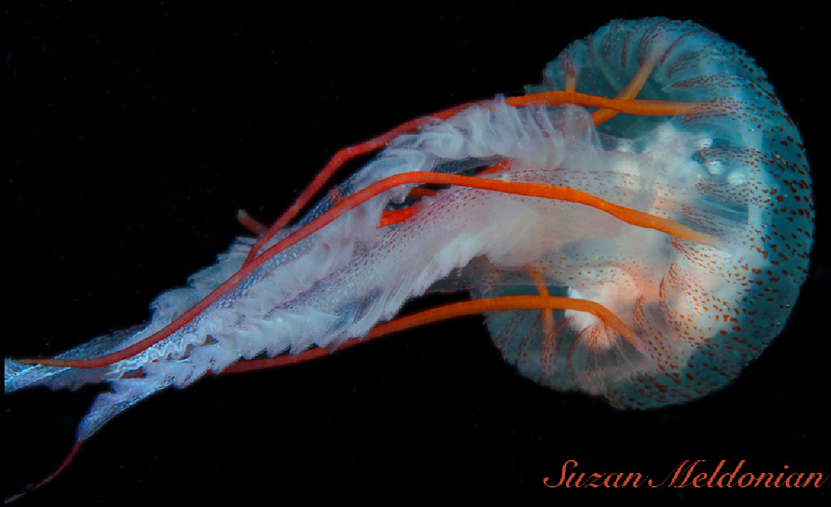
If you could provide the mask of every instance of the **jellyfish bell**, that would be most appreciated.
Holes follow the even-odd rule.
[[[702,101],[706,104],[690,114],[671,118],[619,115],[597,126],[598,134],[612,147],[625,146],[626,163],[616,163],[617,153],[588,170],[554,172],[570,185],[598,196],[618,194],[616,202],[660,216],[666,216],[721,238],[717,249],[626,228],[610,236],[594,235],[541,258],[536,269],[545,266],[550,288],[563,288],[611,308],[641,337],[645,351],[625,347],[591,316],[555,315],[554,320],[564,322],[557,335],[556,353],[546,355],[558,364],[543,373],[539,351],[551,346],[532,312],[488,314],[488,327],[504,355],[528,376],[554,387],[595,391],[619,407],[651,407],[686,401],[723,387],[782,330],[807,273],[813,230],[813,208],[810,175],[799,132],[780,104],[763,72],[743,50],[693,23],[648,19],[612,22],[588,38],[576,41],[545,68],[543,84],[528,89],[535,93],[569,88],[599,96],[613,95],[646,65],[654,64],[637,97],[646,100]],[[505,290],[497,281],[478,293],[477,297],[491,297]]]

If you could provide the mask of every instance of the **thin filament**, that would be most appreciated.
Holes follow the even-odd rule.
[[[56,470],[37,483],[28,487],[25,491],[16,494],[4,499],[4,505],[12,503],[18,500],[27,494],[44,486],[52,481],[64,471],[74,459],[80,450],[83,440],[77,440],[70,451]]]

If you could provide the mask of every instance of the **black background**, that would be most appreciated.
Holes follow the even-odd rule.
[[[560,504],[564,501],[685,500],[695,503],[721,497],[756,500],[764,494],[806,505],[827,496],[828,484],[819,491],[633,490],[548,490],[541,478],[558,476],[564,460],[578,460],[584,472],[638,471],[660,478],[684,459],[705,459],[709,468],[724,458],[732,468],[742,459],[748,471],[802,470],[828,472],[828,327],[823,314],[829,291],[827,86],[823,80],[828,44],[818,13],[789,3],[777,12],[602,8],[595,4],[566,8],[548,4],[477,10],[415,4],[371,8],[272,7],[270,3],[153,3],[134,9],[114,3],[14,2],[5,5],[3,199],[5,254],[4,355],[13,357],[54,354],[96,335],[146,320],[148,303],[161,291],[183,284],[189,274],[213,262],[241,230],[233,216],[241,208],[266,221],[275,218],[336,149],[370,137],[404,121],[461,102],[520,92],[563,47],[616,17],[660,15],[697,21],[744,47],[766,69],[784,105],[800,127],[815,176],[817,232],[811,273],[786,331],[728,389],[688,405],[647,412],[620,412],[586,396],[553,392],[518,377],[496,354],[478,317],[405,333],[303,366],[203,380],[188,389],[163,392],[123,414],[90,440],[70,468],[56,481],[19,504],[51,504],[69,501],[100,504],[249,501],[402,499],[425,495],[456,500],[506,497]],[[70,447],[76,425],[93,399],[94,391],[76,393],[35,391],[4,397],[4,497],[52,471]]]

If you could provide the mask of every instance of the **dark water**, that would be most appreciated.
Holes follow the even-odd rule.
[[[723,496],[750,501],[773,495],[804,505],[827,497],[828,485],[818,491],[686,489],[586,490],[546,489],[543,477],[558,478],[565,460],[577,460],[586,472],[639,472],[662,479],[684,460],[705,459],[710,470],[722,459],[753,472],[810,471],[830,473],[826,427],[828,347],[824,302],[829,290],[827,118],[820,72],[828,47],[815,12],[708,14],[692,10],[599,12],[590,6],[571,11],[531,5],[475,14],[411,4],[395,12],[360,12],[300,6],[290,10],[230,2],[226,5],[191,7],[155,4],[132,10],[115,5],[84,7],[72,3],[10,6],[7,10],[4,168],[6,235],[5,355],[52,354],[95,335],[147,319],[147,305],[158,292],[184,283],[187,275],[208,264],[241,232],[233,217],[240,207],[265,220],[275,217],[337,148],[371,137],[403,121],[461,102],[521,91],[524,84],[537,82],[543,66],[571,41],[584,36],[612,18],[658,14],[697,21],[744,47],[766,69],[787,111],[799,124],[815,175],[818,223],[812,272],[786,331],[729,389],[689,405],[642,413],[618,412],[586,396],[554,393],[517,377],[492,348],[480,319],[472,318],[410,332],[312,364],[275,371],[203,380],[188,390],[164,392],[120,416],[87,444],[71,468],[52,484],[19,504],[168,502],[283,501],[300,496],[317,500],[404,498],[423,495],[456,499],[508,498],[548,502],[640,499],[705,501]],[[4,496],[50,472],[70,447],[75,425],[92,401],[92,393],[35,392],[4,397]]]

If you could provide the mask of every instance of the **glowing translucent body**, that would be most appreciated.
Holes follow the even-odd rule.
[[[780,105],[762,70],[740,49],[694,23],[649,19],[613,22],[586,39],[575,42],[545,68],[543,84],[528,90],[564,89],[569,79],[576,80],[577,91],[613,97],[655,51],[661,57],[637,98],[708,102],[696,114],[669,119],[619,115],[598,127],[602,145],[613,149],[612,162],[587,171],[557,171],[553,184],[567,184],[639,209],[668,217],[723,238],[724,242],[718,250],[664,238],[644,237],[642,231],[621,231],[602,237],[600,223],[574,209],[579,230],[592,231],[590,236],[545,254],[535,265],[545,273],[550,289],[584,296],[612,308],[642,337],[646,351],[623,348],[592,316],[566,314],[559,317],[556,351],[546,351],[538,317],[529,312],[488,316],[489,328],[503,354],[527,376],[555,388],[576,388],[601,394],[618,407],[652,407],[692,399],[725,385],[781,331],[805,278],[813,230],[813,210],[810,177],[799,133]],[[520,289],[521,281],[504,282],[517,274],[486,267],[489,283],[473,288],[480,298]]]
[[[462,173],[508,161],[508,167],[484,177],[575,188],[616,204],[675,221],[718,238],[715,247],[679,240],[659,231],[632,226],[602,211],[578,204],[452,186],[422,200],[423,208],[407,221],[378,229],[381,214],[404,203],[413,184],[382,193],[308,238],[269,259],[191,321],[154,346],[114,364],[86,370],[6,362],[5,392],[37,385],[72,387],[89,382],[110,382],[114,391],[100,396],[79,429],[79,441],[88,438],[113,416],[164,387],[189,385],[209,371],[219,372],[241,359],[302,352],[310,347],[335,347],[393,317],[408,299],[428,292],[467,290],[476,298],[547,293],[596,302],[613,312],[638,338],[628,341],[594,314],[573,310],[517,310],[488,313],[488,328],[502,354],[526,376],[545,385],[600,395],[618,407],[653,407],[689,400],[723,386],[779,332],[805,276],[812,228],[809,174],[796,130],[779,105],[762,72],[741,50],[695,24],[652,19],[635,22],[616,22],[568,48],[545,70],[545,83],[531,91],[570,89],[599,96],[616,96],[650,57],[658,60],[638,98],[703,102],[692,114],[673,118],[618,115],[595,129],[588,111],[579,107],[512,107],[501,99],[475,106],[392,141],[380,156],[329,195],[348,196],[391,175],[421,171]],[[253,241],[242,238],[218,264],[192,277],[191,287],[163,294],[154,304],[154,318],[146,327],[103,337],[61,356],[74,359],[94,357],[129,346],[167,325],[240,269]],[[293,230],[297,230],[335,205],[327,196]]]

